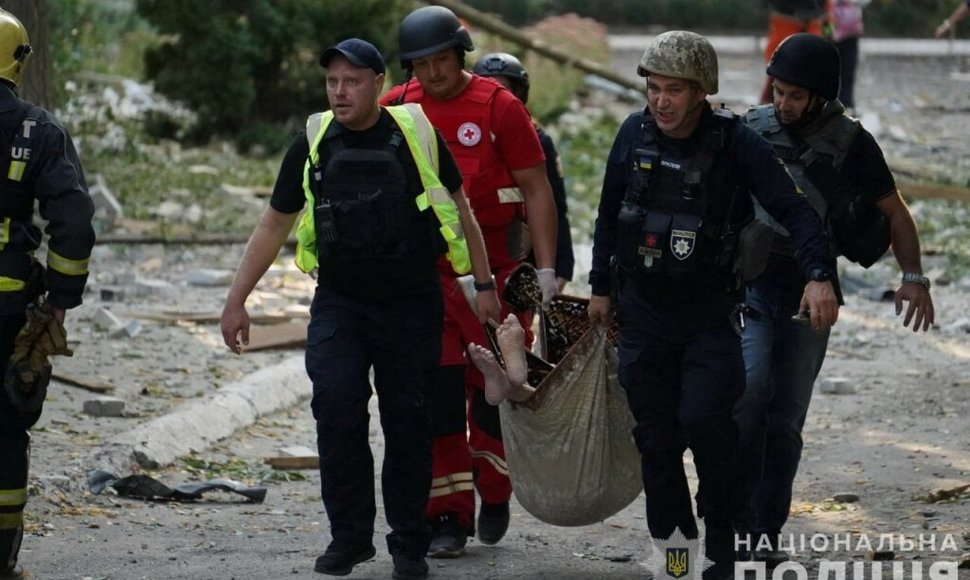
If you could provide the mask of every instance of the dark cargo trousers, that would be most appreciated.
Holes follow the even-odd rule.
[[[5,390],[0,387],[0,570],[11,568],[17,563],[17,557],[23,533],[23,512],[26,502],[29,459],[29,428],[40,418],[40,411],[26,415],[15,410],[10,404]],[[0,315],[0,386],[13,349],[14,340],[26,321],[24,313]]]
[[[666,539],[678,528],[688,538],[696,538],[698,533],[682,457],[687,448],[691,448],[699,481],[697,499],[699,516],[705,519],[707,556],[727,569],[733,568],[733,523],[739,510],[741,497],[741,472],[738,447],[738,431],[732,416],[733,407],[744,385],[744,368],[739,337],[732,329],[726,312],[699,304],[679,305],[650,303],[627,284],[619,302],[617,317],[620,328],[619,357],[619,377],[635,420],[634,437],[641,454],[648,527],[653,538]]]
[[[364,300],[326,287],[318,287],[312,304],[306,354],[306,367],[313,385],[312,412],[316,421],[321,480],[321,496],[328,516],[334,541],[369,545],[373,540],[376,513],[373,458],[369,442],[369,402],[372,392],[368,371],[373,370],[385,448],[381,478],[386,517],[392,532],[386,538],[390,554],[403,553],[413,557],[424,557],[429,546],[431,530],[424,517],[431,483],[431,428],[428,393],[437,372],[441,349],[443,310],[441,292],[416,296],[402,296],[388,302]]]

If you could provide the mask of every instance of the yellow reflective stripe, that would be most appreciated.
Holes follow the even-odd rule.
[[[524,202],[524,197],[521,191],[518,187],[510,187],[508,188],[499,188],[497,192],[500,203],[519,203]]]
[[[0,490],[0,506],[20,506],[25,504],[27,500],[27,488],[18,488],[20,489],[6,490]]]
[[[444,487],[434,488],[429,491],[429,498],[432,498],[444,496],[462,492],[474,492],[474,482],[465,482],[463,483],[458,483]]]
[[[431,483],[431,487],[438,487],[447,484],[468,481],[473,481],[473,474],[470,472],[460,472],[433,479]]]
[[[12,278],[0,276],[0,292],[15,292],[23,290],[26,284],[24,280],[20,280]]]
[[[11,218],[5,217],[2,222],[2,225],[0,225],[0,251],[9,242],[10,238],[10,230]]]
[[[7,178],[13,181],[21,181],[23,177],[26,167],[26,162],[22,161],[11,161],[8,171]]]
[[[88,274],[89,259],[84,259],[76,260],[67,258],[56,253],[48,249],[47,262],[47,266],[51,269],[65,275],[74,276],[79,276]]]
[[[469,472],[459,472],[433,479],[432,482],[429,497],[439,497],[465,491],[474,491],[473,473]]]
[[[509,474],[507,463],[500,457],[488,451],[472,451],[471,456],[474,458],[482,458],[489,462],[500,474],[505,475]]]
[[[15,513],[0,513],[0,530],[13,530],[21,528],[23,525],[23,512],[17,512]]]
[[[420,105],[416,103],[407,103],[401,106],[410,114],[404,119],[404,127],[410,130],[417,135],[419,144],[424,148],[425,155],[431,166],[433,172],[437,177],[439,169],[438,140],[434,128],[427,119]],[[400,124],[402,120],[398,115],[394,115],[396,121]],[[415,119],[423,119],[427,122],[417,123]]]

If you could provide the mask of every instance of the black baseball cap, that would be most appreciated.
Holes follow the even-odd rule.
[[[356,38],[348,38],[325,50],[320,59],[320,65],[324,67],[328,66],[333,57],[341,54],[357,67],[372,69],[377,74],[384,74],[386,69],[383,57],[376,47],[367,41]]]

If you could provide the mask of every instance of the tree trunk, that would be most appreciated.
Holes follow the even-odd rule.
[[[7,0],[2,3],[2,7],[16,16],[23,24],[27,30],[32,50],[25,67],[18,90],[19,97],[46,108],[52,107],[54,95],[53,74],[49,48],[48,4],[46,0]]]

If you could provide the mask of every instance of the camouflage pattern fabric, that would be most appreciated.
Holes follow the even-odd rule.
[[[16,339],[13,353],[10,358],[4,378],[4,387],[13,406],[25,413],[37,411],[43,403],[51,377],[52,367],[48,357],[54,355],[73,356],[73,351],[68,348],[66,332],[62,324],[53,317],[50,306],[46,303],[39,305],[33,304],[28,307],[26,324],[21,330]]]

